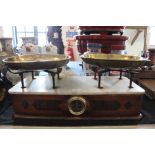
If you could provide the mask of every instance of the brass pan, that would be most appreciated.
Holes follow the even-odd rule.
[[[141,58],[137,56],[128,55],[116,54],[100,54],[100,53],[98,54],[86,53],[81,56],[81,57],[84,62],[90,64],[90,65],[94,65],[102,68],[130,68],[128,69],[132,68],[136,68],[141,67],[147,65],[149,65],[150,61],[146,59]]]
[[[52,69],[61,67],[66,65],[69,61],[69,57],[65,56],[66,55],[54,54],[37,54],[35,55],[21,55],[8,57],[4,59],[3,60],[3,61],[8,68],[15,70],[37,70]]]

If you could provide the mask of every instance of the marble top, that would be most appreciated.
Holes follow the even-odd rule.
[[[121,81],[118,76],[102,76],[101,85],[104,88],[100,89],[98,87],[98,81],[93,79],[93,76],[65,76],[60,80],[56,79],[55,83],[57,88],[55,89],[52,88],[52,77],[49,75],[44,76],[36,76],[36,79],[32,80],[31,76],[25,79],[24,78],[24,83],[26,87],[27,88],[22,89],[21,86],[21,82],[18,83],[9,90],[10,95],[11,94],[22,94],[41,95],[94,95],[113,94],[143,94],[146,92],[142,88],[133,82],[132,87],[133,85],[133,88],[129,88],[129,79],[123,76]]]

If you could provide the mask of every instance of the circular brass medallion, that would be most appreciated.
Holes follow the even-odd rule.
[[[81,115],[85,112],[87,107],[87,103],[86,99],[82,98],[84,97],[77,96],[73,96],[75,97],[72,97],[68,100],[67,105],[68,103],[68,108],[70,113],[77,116]]]

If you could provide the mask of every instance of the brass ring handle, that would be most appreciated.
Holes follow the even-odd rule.
[[[69,112],[73,115],[77,116],[81,115],[86,111],[87,107],[87,103],[86,99],[80,96],[73,96],[75,97],[71,97],[67,102]]]

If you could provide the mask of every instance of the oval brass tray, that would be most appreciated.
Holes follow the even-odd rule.
[[[65,56],[66,55],[54,54],[56,55],[50,54],[38,54],[34,55],[26,55],[14,56],[8,57],[4,59],[3,60],[3,61],[8,68],[15,70],[37,70],[52,69],[61,67],[66,65],[69,61],[69,57]]]
[[[81,56],[81,57],[84,62],[90,64],[90,65],[94,65],[102,68],[134,68],[141,67],[147,65],[149,65],[150,60],[140,58],[136,56],[127,55],[117,54],[94,54],[86,53]]]

